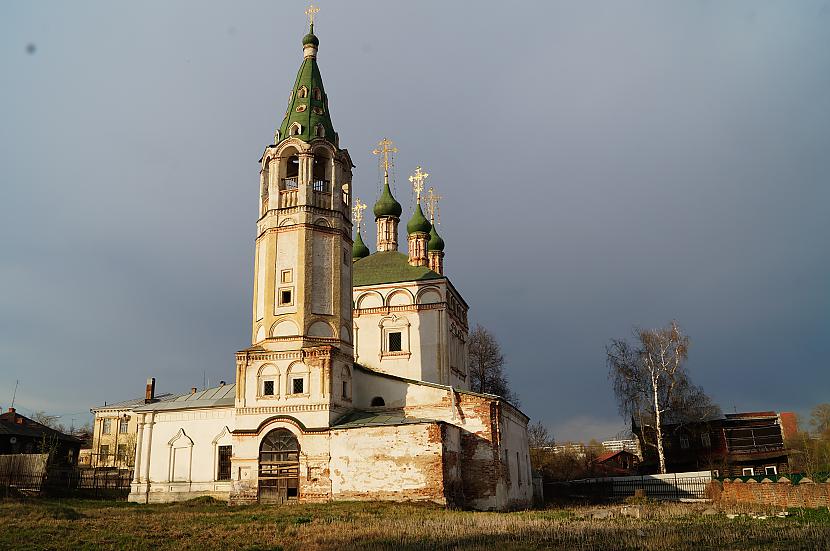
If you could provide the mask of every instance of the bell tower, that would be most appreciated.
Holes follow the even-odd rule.
[[[309,412],[301,420],[307,426],[325,426],[351,408],[352,332],[352,208],[351,201],[352,163],[347,151],[340,148],[338,135],[333,126],[326,93],[317,63],[319,40],[314,34],[313,15],[311,11],[309,31],[302,40],[303,60],[290,93],[286,112],[271,145],[267,146],[260,160],[259,196],[254,259],[254,276],[250,348],[237,353],[237,411],[249,419],[259,418],[258,413]]]

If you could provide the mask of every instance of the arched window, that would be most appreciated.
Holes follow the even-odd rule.
[[[302,132],[302,127],[299,123],[295,122],[290,128],[289,131],[289,135],[292,136],[296,136],[301,134]]]
[[[302,85],[298,91],[298,93],[297,97],[300,98],[306,98],[308,94],[308,90],[307,86]]]
[[[320,89],[321,88],[313,88],[312,95],[313,95],[313,99],[318,100],[322,100],[322,93]]]
[[[385,406],[385,402],[383,398],[379,396],[375,396],[377,397],[372,398],[370,406],[373,407],[381,407]]]
[[[323,125],[318,123],[315,127],[315,133],[316,137],[325,137],[325,129]]]

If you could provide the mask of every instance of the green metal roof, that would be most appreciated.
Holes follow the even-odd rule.
[[[293,137],[308,142],[317,137],[315,128],[320,123],[324,129],[324,139],[336,146],[337,142],[328,107],[328,99],[324,89],[321,75],[315,57],[306,57],[303,61],[297,75],[286,114],[280,126],[280,140],[288,139],[290,127],[296,122],[301,125],[301,132]],[[316,44],[320,42],[312,31],[303,38],[303,44]],[[300,89],[305,87],[305,97],[300,97]],[[316,95],[315,90],[319,90],[319,99],[315,99]]]
[[[438,234],[435,227],[433,223],[429,234],[430,238],[428,242],[428,251],[443,251],[445,246],[444,240]]]
[[[369,249],[365,244],[362,238],[360,231],[358,230],[356,239],[353,244],[352,258],[355,259],[363,258],[370,255],[371,253]]]
[[[440,421],[429,419],[415,418],[405,417],[401,411],[380,411],[376,412],[362,411],[358,410],[347,414],[336,422],[333,428],[353,428],[369,426],[381,426],[428,423],[436,423]]]
[[[396,251],[384,251],[375,253],[354,262],[353,267],[353,286],[360,286],[411,281],[438,279],[444,277],[424,266],[418,267],[409,265],[407,255]]]
[[[420,203],[418,203],[413,213],[412,217],[407,224],[407,230],[408,234],[417,233],[415,232],[430,233],[431,225],[424,215]]]
[[[384,183],[384,186],[381,194],[374,206],[373,209],[376,219],[385,216],[389,216],[400,217],[402,210],[402,206],[393,198],[387,179]]]

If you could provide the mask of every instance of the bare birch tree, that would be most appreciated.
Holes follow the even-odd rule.
[[[720,414],[720,409],[712,403],[702,390],[691,383],[684,367],[688,354],[689,338],[682,333],[676,321],[672,321],[667,328],[647,330],[635,330],[637,345],[633,346],[624,340],[612,340],[606,349],[609,374],[621,413],[639,421],[644,444],[656,447],[660,472],[665,474],[666,466],[663,433],[665,423],[683,423],[708,420]],[[655,442],[648,442],[645,433],[645,427],[652,427],[655,435]]]
[[[479,324],[474,329],[470,334],[468,344],[468,370],[470,378],[470,386],[472,391],[481,393],[494,394],[502,397],[513,404],[518,406],[518,397],[510,388],[504,372],[504,358],[499,345],[493,334]]]

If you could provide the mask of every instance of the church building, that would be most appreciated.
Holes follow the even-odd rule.
[[[436,230],[436,193],[423,187],[428,175],[419,167],[410,178],[417,196],[412,215],[406,224],[407,253],[399,252],[399,225],[403,210],[389,186],[393,154],[398,150],[384,138],[375,150],[384,172],[383,188],[372,209],[377,229],[376,252],[372,253],[363,241],[360,225],[366,206],[353,197],[352,161],[335,130],[317,60],[319,41],[311,28],[302,41],[303,57],[282,123],[262,155],[256,228],[250,346],[236,353],[235,381],[210,389],[157,398],[149,385],[144,400],[130,410],[137,419],[134,478],[128,500],[141,503],[173,501],[208,495],[238,503],[346,500],[421,500],[483,510],[502,510],[530,506],[532,494],[526,415],[499,396],[471,392],[467,370],[468,305],[444,272],[444,242]]]

